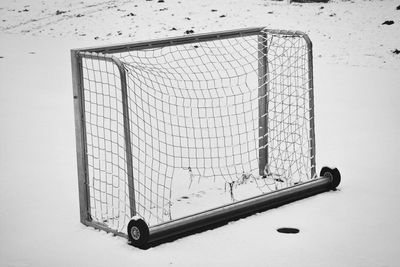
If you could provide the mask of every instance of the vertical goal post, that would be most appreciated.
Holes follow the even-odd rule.
[[[323,167],[318,177],[316,173],[312,45],[308,35],[298,31],[271,30],[260,27],[148,41],[71,50],[72,78],[73,83],[80,213],[80,219],[83,224],[128,238],[131,244],[142,247],[216,224],[245,216],[336,188],[340,182],[340,172],[335,168]]]

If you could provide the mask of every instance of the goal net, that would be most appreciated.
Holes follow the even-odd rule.
[[[150,227],[209,209],[299,184],[315,178],[314,131],[311,45],[307,36],[299,32],[275,31],[264,29],[252,29],[98,48],[73,51],[77,66],[74,71],[76,82],[76,98],[80,101],[77,107],[77,130],[84,189],[84,207],[88,219],[94,222],[101,228],[117,233],[124,232],[131,217],[135,215],[143,218]]]

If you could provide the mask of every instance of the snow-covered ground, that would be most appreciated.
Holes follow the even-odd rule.
[[[332,1],[328,3],[309,3],[288,5],[284,2],[255,0],[245,1],[226,0],[214,1],[207,0],[123,1],[53,1],[3,0],[0,4],[0,216],[0,266],[280,266],[398,266],[400,259],[400,212],[398,206],[400,202],[400,177],[397,167],[400,162],[400,75],[400,55],[392,52],[400,50],[400,1]],[[340,168],[343,179],[338,191],[326,193],[234,222],[223,227],[187,237],[143,251],[127,245],[126,240],[80,225],[79,217],[72,91],[69,48],[183,35],[188,29],[198,33],[246,27],[266,26],[271,28],[301,30],[309,33],[314,45],[314,62],[317,150],[317,163],[319,168],[324,165],[335,165]],[[300,228],[298,235],[282,235],[275,230],[284,226]],[[386,21],[393,21],[393,25],[381,24]]]

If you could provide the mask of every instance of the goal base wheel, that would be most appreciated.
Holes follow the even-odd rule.
[[[141,248],[145,247],[147,245],[149,238],[149,229],[147,225],[143,219],[140,219],[132,218],[128,224],[127,231],[128,235],[128,239],[131,245]]]
[[[341,180],[341,175],[338,169],[336,168],[330,168],[325,166],[321,169],[320,174],[321,177],[326,177],[331,179],[331,184],[330,189],[333,190],[340,184]]]

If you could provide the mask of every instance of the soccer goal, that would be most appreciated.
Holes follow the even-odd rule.
[[[316,171],[315,150],[312,45],[307,35],[301,32],[271,30],[264,28],[252,28],[144,42],[71,50],[72,60],[81,223],[126,237],[134,246],[142,247],[175,236],[283,204],[336,188],[341,180],[339,170],[324,167],[318,176]]]

